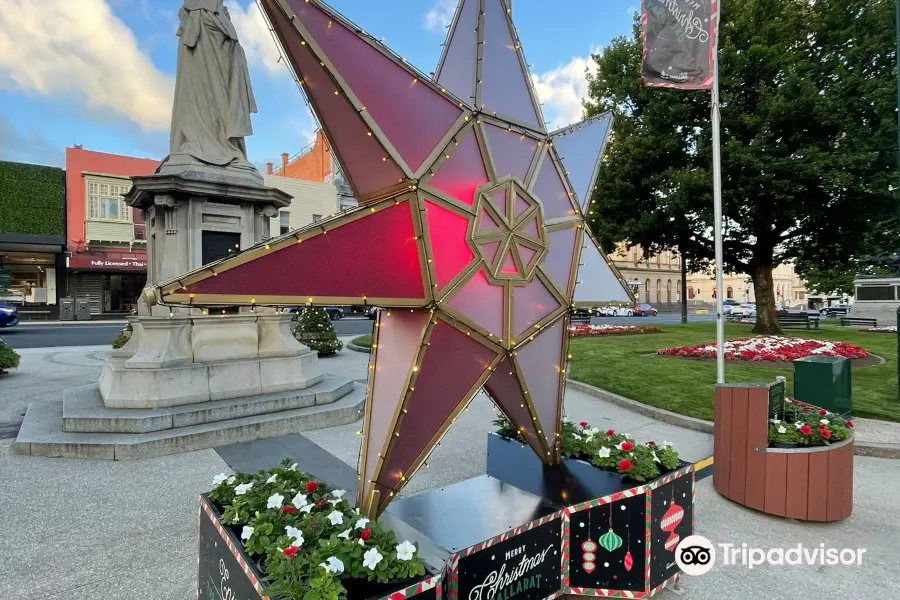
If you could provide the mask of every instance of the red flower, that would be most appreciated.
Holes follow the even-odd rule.
[[[320,484],[317,482],[313,481],[309,481],[306,485],[305,489],[306,489],[307,494],[311,494],[317,490]]]
[[[609,431],[608,429],[605,433],[606,436],[609,437],[613,436],[615,434],[614,430],[610,429]]]
[[[845,422],[846,427],[850,428],[848,429],[853,429],[854,427],[854,425],[852,421],[849,420]]]
[[[802,409],[802,413],[804,414],[808,414],[810,412],[810,408],[809,407],[805,407]]]
[[[656,445],[654,441],[648,441],[646,445],[649,447],[655,447]]]
[[[371,535],[371,529],[366,528],[368,529],[363,529],[360,533],[360,539],[364,541],[368,539]]]
[[[623,441],[621,444],[621,450],[624,452],[628,452],[630,451],[634,448],[633,444],[627,441]]]
[[[281,511],[284,513],[288,514],[292,514],[296,512],[296,508],[286,505],[281,507]]]
[[[824,409],[820,409],[818,412],[819,416],[823,417],[827,415],[828,413],[828,411]]]
[[[812,430],[809,426],[804,424],[799,430],[802,435],[810,435]]]
[[[822,428],[824,429],[820,429],[820,433],[823,438],[826,439],[830,439],[831,435],[830,431],[827,431],[829,430]]]
[[[282,550],[282,554],[288,558],[291,559],[296,555],[299,550],[298,547],[291,546]]]
[[[618,463],[618,470],[621,472],[626,472],[631,470],[633,466],[630,460],[624,459]]]
[[[578,424],[583,428],[585,428],[588,426],[588,422],[584,421],[583,421]]]

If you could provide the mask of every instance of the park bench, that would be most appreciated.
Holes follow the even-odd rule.
[[[843,317],[840,317],[840,326],[856,326],[877,327],[877,319],[873,318],[844,317]]]
[[[806,313],[779,313],[777,316],[779,326],[784,329],[797,328],[804,328],[808,330],[814,329],[819,330],[819,318]]]

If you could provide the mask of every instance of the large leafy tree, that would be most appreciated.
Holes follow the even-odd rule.
[[[893,0],[724,0],[720,30],[720,76],[725,270],[749,275],[754,283],[757,305],[756,333],[777,333],[772,269],[789,260],[823,271],[845,264],[859,254],[873,227],[896,211],[896,133]],[[611,109],[615,114],[614,136],[593,199],[591,219],[597,234],[607,243],[625,240],[653,252],[677,246],[693,268],[709,267],[714,257],[711,130],[709,93],[642,87],[640,76],[642,46],[638,21],[631,36],[617,38],[595,58],[597,73],[589,78],[588,116]]]

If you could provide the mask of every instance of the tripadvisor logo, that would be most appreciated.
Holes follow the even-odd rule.
[[[547,554],[554,546],[552,544],[540,553],[530,557],[523,555],[521,560],[517,566],[508,572],[506,562],[498,570],[492,571],[485,579],[483,583],[476,586],[470,591],[468,600],[507,600],[513,598],[522,592],[540,587],[542,574],[537,574],[526,576],[528,572],[534,569],[543,563]],[[524,548],[506,554],[513,555],[523,552]]]

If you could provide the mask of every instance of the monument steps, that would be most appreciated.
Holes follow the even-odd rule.
[[[13,449],[17,454],[58,458],[75,458],[121,460],[149,458],[353,423],[360,418],[365,404],[365,385],[330,377],[321,383],[301,391],[267,395],[263,401],[276,401],[268,396],[278,396],[307,402],[310,394],[318,401],[317,389],[327,398],[330,393],[334,399],[330,402],[260,414],[216,420],[140,433],[114,432],[80,432],[64,430],[65,401],[33,402],[28,408]],[[166,411],[175,423],[175,414],[184,415],[185,420],[225,416],[230,411],[253,410],[239,405],[257,403],[263,396],[207,403],[192,413],[189,406],[142,411],[147,421],[143,426],[159,427],[166,422]],[[86,389],[80,393],[70,394],[69,423],[98,427],[96,416],[88,417],[86,412],[76,418],[72,398],[89,396]],[[108,421],[118,427],[136,426],[136,422],[122,421],[133,417],[111,415]],[[84,386],[74,390],[82,390],[93,386]],[[132,413],[135,409],[122,409]]]

